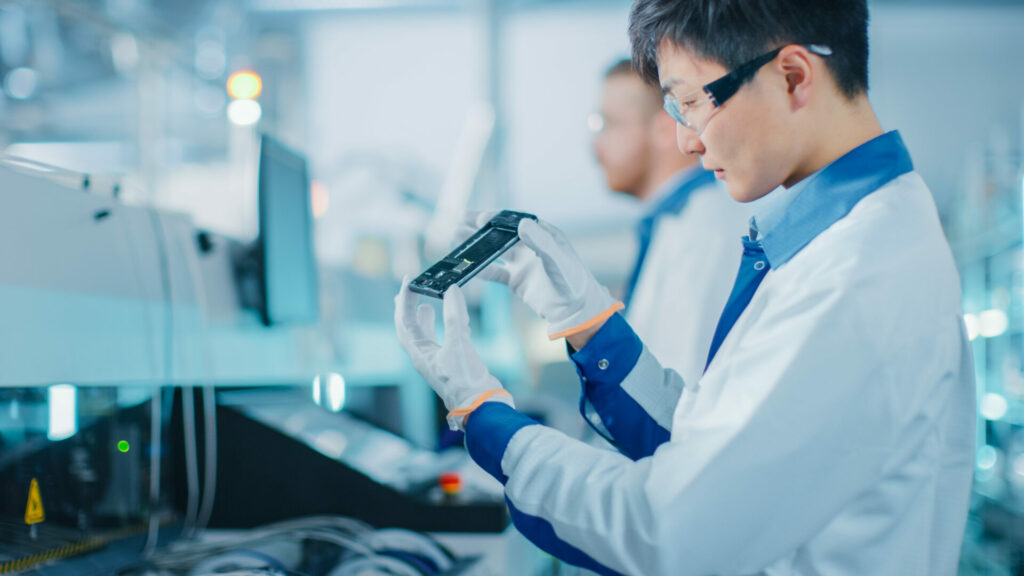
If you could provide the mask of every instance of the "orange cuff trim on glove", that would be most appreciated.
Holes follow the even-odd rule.
[[[577,326],[549,335],[549,340],[553,341],[558,339],[577,334],[595,326],[596,325],[605,321],[618,311],[623,310],[625,306],[622,302],[617,302],[603,312]]]
[[[456,418],[462,418],[463,420],[487,400],[493,396],[498,395],[503,395],[511,398],[511,394],[506,389],[498,388],[500,389],[491,390],[483,393],[478,396],[469,407],[456,409],[450,411],[447,416],[447,419]]]

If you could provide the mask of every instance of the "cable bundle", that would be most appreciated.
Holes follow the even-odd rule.
[[[200,542],[180,541],[157,553],[143,563],[121,570],[118,576],[441,576],[454,567],[455,559],[451,552],[426,535],[408,530],[392,528],[376,530],[364,523],[346,517],[318,516],[290,520]]]

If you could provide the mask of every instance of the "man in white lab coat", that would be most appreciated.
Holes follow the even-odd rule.
[[[644,214],[637,226],[638,251],[623,299],[628,323],[663,366],[679,373],[687,381],[697,381],[702,374],[717,320],[726,303],[743,248],[736,240],[746,232],[749,212],[743,204],[733,201],[711,172],[702,169],[697,155],[681,154],[676,142],[675,121],[663,110],[661,91],[641,78],[628,58],[615,63],[606,73],[601,95],[601,126],[592,143],[610,189],[634,197],[644,204]]]
[[[458,289],[446,293],[444,345],[434,341],[432,308],[417,307],[407,286],[397,296],[396,319],[399,335],[414,364],[450,408],[449,424],[465,428],[468,451],[478,464],[504,483],[514,523],[528,538],[557,557],[604,574],[663,575],[955,575],[973,470],[974,395],[972,362],[961,315],[959,279],[929,191],[915,171],[899,133],[883,131],[867,97],[867,0],[635,0],[629,24],[634,56],[645,76],[660,83],[683,152],[700,155],[738,202],[758,201],[739,272],[713,339],[706,370],[696,383],[663,369],[617,311],[622,308],[582,265],[561,233],[543,222],[524,221],[519,228],[521,242],[491,276],[504,282],[549,323],[549,336],[567,338],[594,418],[619,443],[622,454],[588,447],[522,415],[471,347],[465,301]]]

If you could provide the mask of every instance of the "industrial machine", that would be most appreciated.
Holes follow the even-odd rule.
[[[311,253],[308,178],[302,156],[265,137],[260,166],[261,231],[255,245],[195,229],[188,216],[119,202],[116,188],[91,177],[10,158],[0,159],[0,294],[0,564],[0,574],[83,575],[324,574],[473,574],[488,562],[479,552],[498,547],[505,562],[510,534],[501,487],[471,463],[461,448],[436,452],[422,438],[410,440],[403,427],[414,410],[429,424],[440,424],[431,393],[416,378],[393,338],[389,319],[376,331],[362,330],[359,341],[373,348],[376,361],[369,369],[365,354],[338,355],[339,342],[353,342],[321,319],[316,266]],[[476,532],[490,539],[457,553],[438,543],[439,534],[452,530]]]

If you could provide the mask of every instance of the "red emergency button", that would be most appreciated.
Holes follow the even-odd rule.
[[[440,475],[439,480],[440,487],[445,494],[450,495],[458,494],[461,490],[462,486],[461,475],[457,472],[447,472]]]

